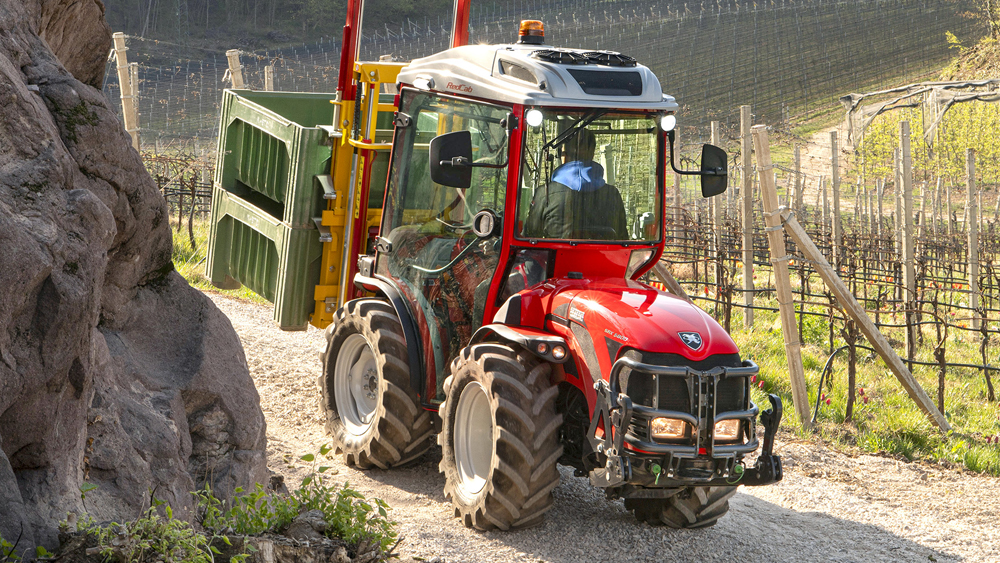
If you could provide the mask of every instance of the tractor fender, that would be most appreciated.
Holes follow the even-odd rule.
[[[568,360],[569,354],[565,339],[541,330],[525,327],[515,327],[497,323],[482,326],[474,334],[470,341],[470,345],[488,341],[498,341],[516,344],[544,361],[555,363],[563,363]],[[557,358],[551,353],[559,345],[564,352],[561,358]]]
[[[387,298],[399,318],[407,348],[410,373],[410,388],[420,396],[423,396],[423,384],[425,377],[421,353],[422,346],[418,337],[418,331],[413,316],[410,312],[400,291],[389,281],[375,274],[367,277],[358,272],[354,279],[355,285],[364,289],[378,293]]]

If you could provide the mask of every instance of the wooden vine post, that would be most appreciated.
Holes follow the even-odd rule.
[[[139,140],[136,110],[134,100],[136,85],[132,81],[126,53],[128,49],[125,43],[125,33],[117,32],[113,34],[115,55],[117,63],[117,72],[119,81],[125,130],[131,135],[133,147],[139,151]]]
[[[794,209],[800,213],[803,209],[803,190],[804,184],[801,173],[801,160],[800,145],[796,144],[794,148],[794,175],[795,204]]]
[[[901,225],[902,233],[903,267],[904,292],[903,301],[906,305],[905,317],[906,321],[906,341],[907,357],[910,362],[914,359],[916,351],[918,326],[916,322],[916,311],[917,306],[915,266],[914,224],[912,173],[912,164],[909,121],[901,121],[900,128],[902,203]]]
[[[231,49],[226,52],[226,56],[227,56],[232,84],[232,89],[240,89],[244,88],[244,83],[239,56],[240,52],[238,49]]]
[[[722,270],[723,266],[721,257],[722,243],[722,212],[723,198],[719,197],[711,198],[713,214],[713,249],[712,256],[715,261],[715,275],[714,280],[716,284],[717,288],[721,287],[722,281]],[[711,121],[711,144],[717,146],[721,146],[721,123],[718,121]]]
[[[786,208],[778,208],[773,216],[769,210],[767,220],[777,220],[779,216],[785,231],[807,259],[812,262],[817,272],[834,295],[846,314],[857,324],[859,329],[901,383],[910,397],[925,414],[931,422],[943,431],[951,430],[950,425],[929,396],[914,378],[903,361],[868,316],[866,312],[820,250],[813,242],[803,227],[799,224],[792,211]],[[767,150],[768,142],[765,128],[761,127],[754,132],[759,154]],[[770,231],[772,225],[768,222],[768,237],[776,234],[780,235],[780,230]],[[784,255],[784,246],[780,245],[780,253]],[[782,316],[784,335],[785,331],[784,315]],[[782,300],[779,292],[779,307]],[[765,209],[768,204],[765,199]],[[786,336],[786,346],[789,341]],[[767,161],[771,162],[767,154]]]
[[[835,130],[830,132],[831,148],[831,172],[832,208],[832,231],[833,261],[837,268],[842,266],[843,256],[842,258],[843,251],[842,247],[843,241],[842,223],[841,218],[842,212],[841,207],[841,203],[838,142],[837,131]]]
[[[773,176],[768,137],[765,125],[753,126],[753,139],[758,167],[766,228],[777,293],[782,330],[795,409],[804,428],[810,428],[810,409],[801,355],[801,348],[795,315],[795,309],[788,267],[789,256],[786,250],[779,213],[779,204],[777,191]]]
[[[273,65],[268,65],[264,67],[264,87],[265,91],[274,91],[273,77],[274,75],[274,69]]]
[[[978,232],[979,222],[977,189],[975,177],[975,149],[969,148],[966,153],[967,175],[967,207],[969,211],[968,234],[968,244],[969,306],[973,313],[972,328],[976,330],[980,329],[982,320],[980,316],[979,305],[979,255]]]
[[[751,106],[743,104],[740,108],[741,124],[741,148],[743,169],[742,174],[741,196],[743,201],[742,210],[743,236],[743,260],[744,318],[744,325],[748,329],[753,327],[754,315],[753,306],[754,302],[753,261],[754,257],[753,240],[753,185],[751,156],[752,148],[751,130],[752,124]]]

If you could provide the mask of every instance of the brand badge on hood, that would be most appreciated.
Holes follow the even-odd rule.
[[[701,349],[703,342],[701,335],[696,332],[679,332],[678,334],[684,344],[693,350]]]

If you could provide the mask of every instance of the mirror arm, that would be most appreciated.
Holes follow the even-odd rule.
[[[672,169],[675,173],[683,175],[706,176],[728,176],[728,171],[726,170],[719,169],[700,171],[684,171],[677,168],[674,162],[674,143],[675,135],[673,130],[667,132],[667,136],[669,144],[669,160]]]
[[[449,160],[443,160],[439,162],[440,166],[471,167],[498,169],[506,167],[508,165],[508,161],[498,164],[479,163],[471,162],[465,157],[461,156],[457,156]]]

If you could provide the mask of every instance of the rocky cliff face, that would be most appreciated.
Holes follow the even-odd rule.
[[[23,545],[54,544],[56,524],[68,513],[87,511],[99,521],[137,515],[152,492],[182,514],[192,510],[190,492],[209,482],[220,493],[266,480],[264,420],[240,343],[227,318],[173,271],[166,206],[99,87],[111,41],[100,0],[20,0],[0,2],[0,536]],[[80,488],[85,481],[99,486],[81,501]]]

